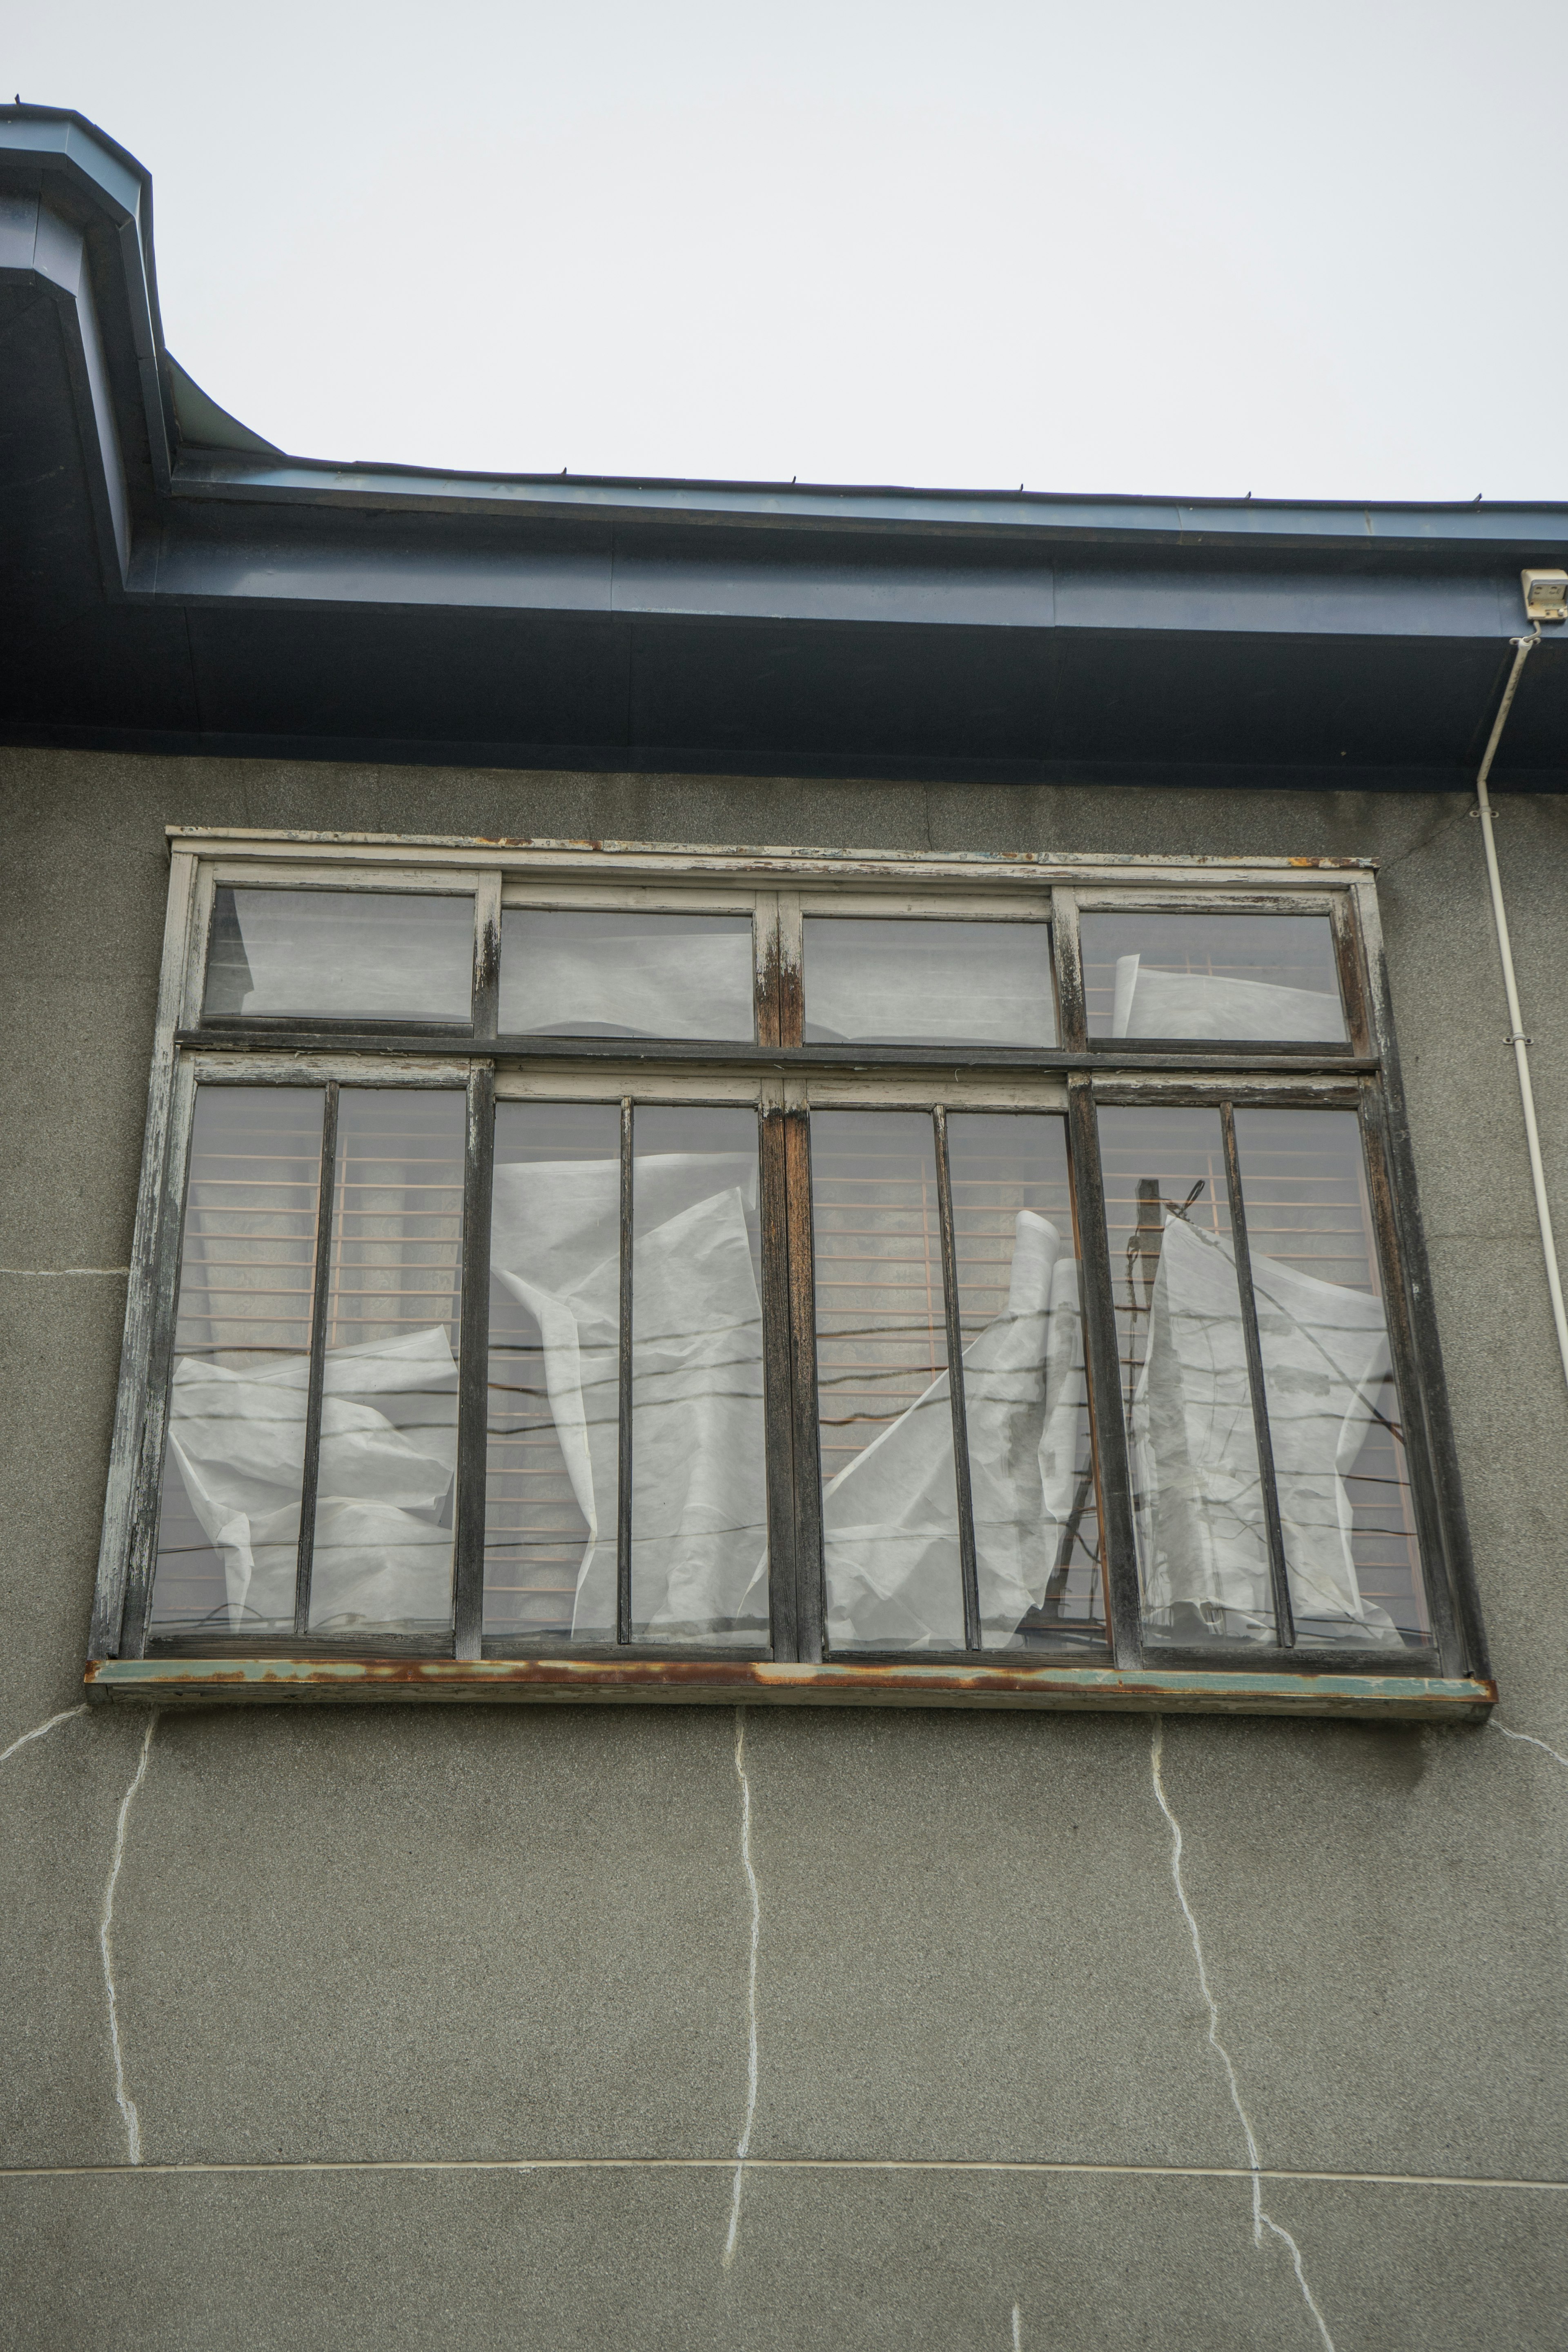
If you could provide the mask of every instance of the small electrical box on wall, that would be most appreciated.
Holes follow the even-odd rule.
[[[1534,622],[1560,624],[1568,620],[1568,572],[1561,568],[1526,568],[1521,573],[1527,618]]]

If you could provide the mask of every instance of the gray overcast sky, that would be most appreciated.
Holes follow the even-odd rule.
[[[76,107],[153,171],[162,303],[169,347],[214,397],[290,452],[482,468],[1175,493],[1410,499],[1568,498],[1561,416],[1568,347],[1558,249],[1568,10],[1408,0],[1194,0],[1188,6],[928,0],[577,0],[577,5],[275,0],[262,12],[184,0],[63,0],[15,20],[0,68],[7,95]]]

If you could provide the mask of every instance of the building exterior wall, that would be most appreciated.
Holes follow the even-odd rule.
[[[1546,1298],[1479,845],[1461,797],[922,785],[466,772],[14,751],[1,755],[0,941],[8,1063],[0,1273],[7,1392],[0,1552],[4,1745],[79,1700],[116,1376],[163,923],[165,823],[927,849],[1374,856],[1461,1466],[1501,1704],[1493,1726],[1458,1730],[1292,1720],[754,1708],[701,1707],[202,1710],[147,1719],[120,1709],[74,1715],[4,1762],[5,2146],[9,2341],[24,2347],[637,2347],[910,2346],[1087,2352],[1145,2346],[1535,2348],[1558,2341],[1568,2293],[1568,1616],[1563,1601],[1568,1416]],[[1508,799],[1499,835],[1558,1211],[1568,1231],[1568,803]],[[731,2238],[755,2027],[754,2121]],[[754,2016],[744,1811],[758,1897]],[[1264,2168],[1256,2231],[1244,2115]]]

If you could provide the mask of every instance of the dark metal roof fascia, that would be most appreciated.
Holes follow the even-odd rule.
[[[1098,544],[1400,552],[1557,560],[1568,547],[1568,504],[1359,502],[1039,493],[482,473],[181,448],[157,299],[150,175],[127,152],[83,117],[68,110],[29,105],[0,107],[0,172],[9,178],[61,176],[114,230],[141,383],[139,390],[157,491],[182,498],[405,512],[521,514],[542,520],[817,530],[1050,541]]]
[[[457,514],[521,512],[538,519],[872,530],[1133,544],[1406,552],[1450,551],[1468,555],[1553,552],[1568,548],[1568,504],[1448,505],[1165,499],[1142,496],[1028,493],[580,477],[484,475],[356,461],[349,464],[290,457],[268,464],[203,452],[182,455],[173,487],[177,496]]]
[[[37,173],[41,184],[55,176],[64,181],[110,228],[119,250],[121,283],[138,371],[140,400],[156,491],[166,494],[172,483],[174,427],[156,283],[150,175],[132,155],[75,111],[29,105],[0,106],[0,163]]]

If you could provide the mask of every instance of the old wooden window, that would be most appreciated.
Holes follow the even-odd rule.
[[[731,1696],[1465,1710],[1488,1697],[1367,870],[1337,864],[1040,861],[175,835],[163,1003],[89,1678],[100,1695]]]

